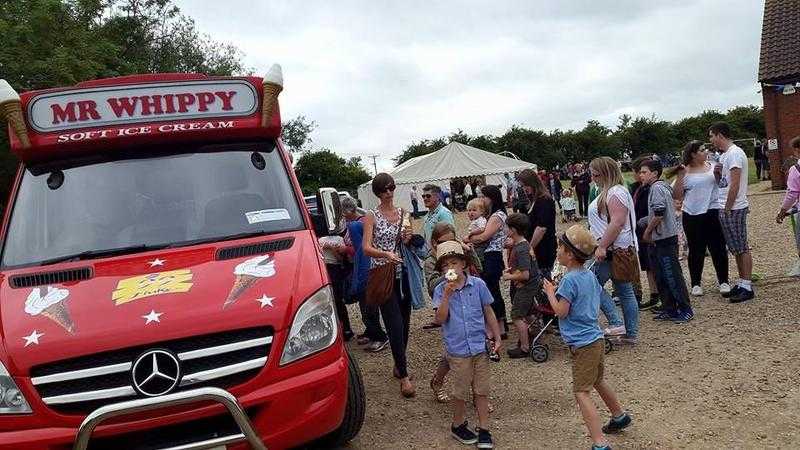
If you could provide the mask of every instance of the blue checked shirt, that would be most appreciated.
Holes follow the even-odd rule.
[[[468,276],[465,283],[464,287],[452,293],[449,302],[448,317],[442,327],[442,332],[446,349],[449,355],[457,357],[469,357],[478,355],[486,351],[486,328],[483,307],[492,303],[494,299],[484,281],[479,278]],[[441,282],[434,290],[433,306],[438,308],[443,301],[445,282]]]

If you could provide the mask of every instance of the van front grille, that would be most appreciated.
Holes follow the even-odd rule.
[[[137,358],[149,350],[167,350],[176,356],[180,366],[181,376],[174,391],[207,386],[229,388],[251,380],[266,364],[273,338],[273,329],[262,327],[198,336],[80,357],[39,366],[31,369],[31,380],[45,404],[57,412],[68,414],[84,414],[104,405],[141,397],[133,387],[132,368]]]

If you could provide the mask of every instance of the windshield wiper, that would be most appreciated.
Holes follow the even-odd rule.
[[[67,262],[104,257],[135,253],[146,251],[157,250],[169,247],[169,244],[150,245],[142,244],[140,245],[129,246],[109,249],[97,250],[91,250],[53,258],[42,261],[39,265],[50,265],[62,262]]]
[[[175,248],[208,243],[228,241],[260,236],[268,234],[270,233],[265,230],[258,230],[260,231],[247,232],[224,236],[213,237],[197,239],[188,241],[184,241],[168,245],[167,248]]]

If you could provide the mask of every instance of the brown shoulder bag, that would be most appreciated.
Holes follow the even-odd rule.
[[[609,256],[611,268],[611,279],[620,282],[638,282],[640,279],[640,266],[636,246],[632,245],[627,248],[615,248],[609,250]],[[635,233],[635,223],[632,219],[633,211],[629,211],[629,215],[628,219],[631,227],[631,233]],[[610,212],[606,211],[608,223],[610,223]]]

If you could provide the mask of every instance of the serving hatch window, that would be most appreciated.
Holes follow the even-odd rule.
[[[120,154],[118,159],[87,162],[61,167],[33,167],[26,170],[15,202],[2,256],[3,267],[38,264],[94,254],[107,250],[131,248],[156,248],[185,245],[259,233],[266,234],[301,229],[304,225],[291,182],[273,142],[261,142],[246,144],[205,146],[169,153],[162,150],[145,153],[139,148],[135,154]]]

